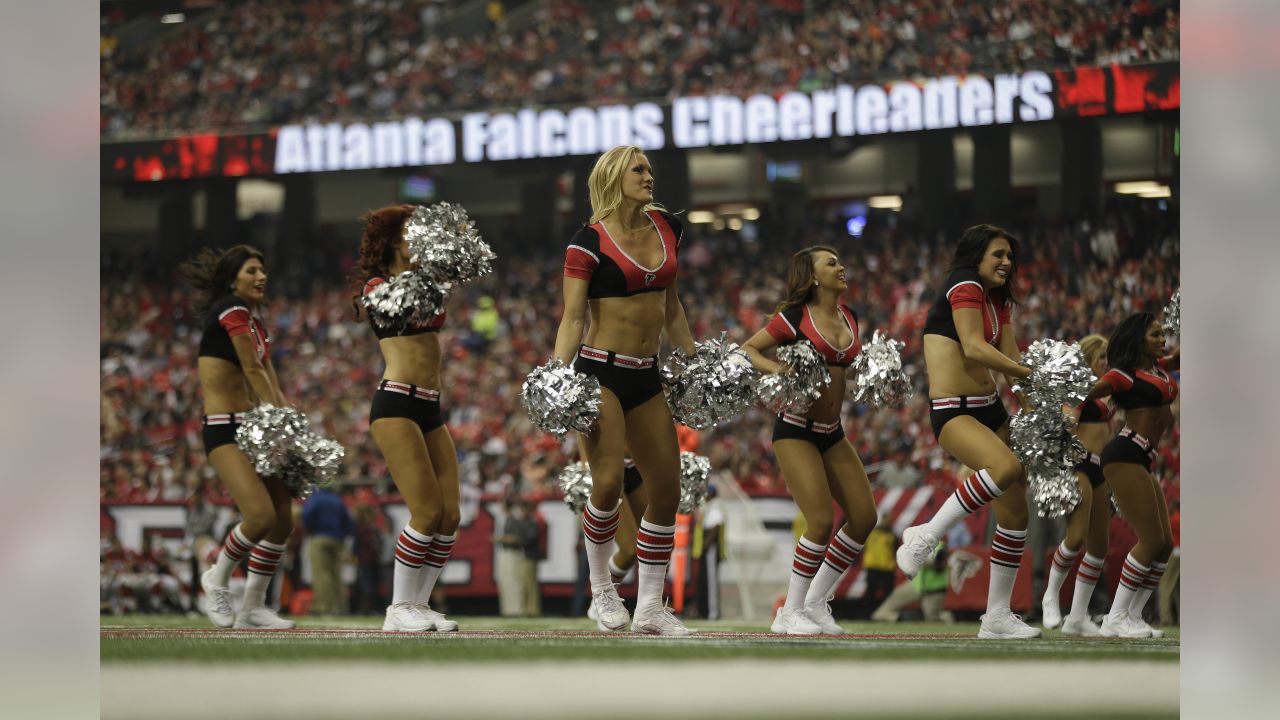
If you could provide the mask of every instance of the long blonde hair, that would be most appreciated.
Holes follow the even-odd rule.
[[[1108,344],[1107,339],[1101,335],[1097,334],[1091,334],[1079,340],[1079,344],[1087,364],[1092,367],[1098,357],[1105,352]]]
[[[588,186],[592,213],[589,225],[596,223],[617,210],[621,206],[623,197],[620,179],[635,155],[644,153],[644,149],[634,145],[620,145],[612,148],[601,155],[597,160],[588,178]],[[650,202],[643,209],[644,211],[665,209],[659,204]]]

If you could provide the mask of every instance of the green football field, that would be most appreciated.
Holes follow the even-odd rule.
[[[512,619],[457,616],[461,633],[390,634],[380,632],[381,618],[304,618],[293,631],[214,630],[203,617],[137,616],[102,619],[100,634],[103,718],[254,717],[328,718],[439,717],[445,718],[702,717],[731,713],[735,717],[989,717],[1177,717],[1179,632],[1170,628],[1163,639],[1130,640],[1069,638],[1053,630],[1032,641],[984,641],[976,639],[977,625],[843,623],[847,636],[792,637],[769,635],[766,624],[690,621],[698,636],[670,639],[598,632],[587,618]],[[192,701],[213,689],[235,704],[213,708]]]

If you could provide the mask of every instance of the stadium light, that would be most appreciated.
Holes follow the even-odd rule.
[[[882,196],[874,196],[868,199],[868,207],[876,209],[886,209],[896,211],[901,210],[902,204],[902,198],[898,195],[884,195]]]
[[[754,207],[748,207],[742,213],[742,217],[744,220],[751,221],[758,220],[760,216],[760,212],[758,208]]]
[[[714,222],[716,216],[713,212],[707,211],[691,211],[688,216],[689,223],[702,224]]]
[[[863,216],[856,216],[848,220],[846,224],[846,229],[849,236],[860,239],[866,226],[867,219]]]
[[[1139,197],[1152,199],[1163,198],[1167,198],[1171,197],[1171,189],[1167,186],[1162,186],[1156,189],[1146,192],[1138,193]]]
[[[1157,182],[1150,179],[1145,181],[1123,182],[1116,183],[1114,191],[1119,194],[1138,194],[1157,191],[1163,186]]]
[[[164,15],[160,19],[161,24],[170,24],[181,23],[185,21],[185,15],[182,13],[173,13]]]
[[[732,218],[728,220],[728,227],[732,230],[737,231],[742,229],[743,225],[743,221],[738,218]]]

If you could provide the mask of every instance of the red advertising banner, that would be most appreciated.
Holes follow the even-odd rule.
[[[275,130],[268,133],[240,135],[193,134],[161,141],[109,143],[101,145],[101,172],[103,180],[143,182],[225,177],[262,176],[274,174]]]
[[[1073,117],[1101,116],[1180,109],[1180,74],[1177,62],[1153,65],[1112,66],[1104,68],[1080,68],[1054,72],[1054,80],[1057,117]]]
[[[985,612],[990,576],[990,545],[970,545],[950,552],[948,559],[948,586],[945,606],[948,610]],[[1023,553],[1010,604],[1013,612],[1024,613],[1032,608],[1032,578],[1033,572],[1032,553]]]

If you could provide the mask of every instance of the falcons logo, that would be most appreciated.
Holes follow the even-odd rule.
[[[656,279],[656,274],[652,273],[646,273],[644,279],[646,287],[651,285]]]
[[[962,589],[965,582],[978,574],[982,563],[978,557],[970,553],[962,551],[955,551],[947,558],[949,583],[951,588],[958,593]]]

